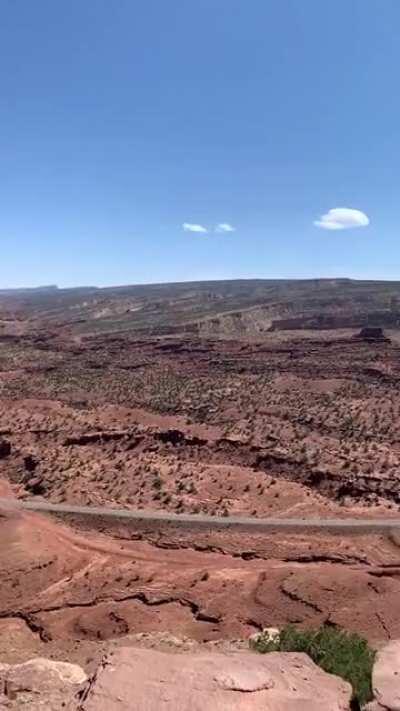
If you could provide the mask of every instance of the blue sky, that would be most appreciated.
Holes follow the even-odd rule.
[[[151,0],[142,3],[129,0],[34,0],[2,0],[0,28],[0,287],[57,283],[63,286],[245,277],[353,276],[359,278],[400,278],[400,93],[398,89],[400,2],[393,0]],[[356,226],[360,216],[349,214],[353,229],[329,229],[314,222],[335,222],[335,208],[358,209],[368,217],[368,226]],[[207,232],[193,232],[183,224],[202,226]],[[235,231],[214,231],[219,224],[231,225]],[[348,226],[348,215],[339,215],[339,226]]]

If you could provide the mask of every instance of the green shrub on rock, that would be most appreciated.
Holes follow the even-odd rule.
[[[372,699],[371,675],[376,652],[370,648],[366,640],[354,633],[350,633],[330,626],[324,626],[316,630],[298,630],[292,626],[287,626],[280,631],[279,636],[272,638],[268,632],[262,633],[250,640],[250,647],[261,653],[266,653],[274,651],[285,652],[304,652],[324,671],[338,676],[350,683],[353,690],[353,699],[361,707]]]

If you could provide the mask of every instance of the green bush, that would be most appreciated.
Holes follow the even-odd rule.
[[[353,691],[353,699],[361,707],[372,698],[371,674],[376,652],[369,647],[367,641],[356,634],[344,632],[333,627],[325,626],[317,630],[311,630],[301,631],[291,626],[287,626],[280,631],[279,639],[271,640],[268,635],[261,634],[250,642],[251,647],[261,653],[267,653],[272,651],[291,652],[304,652],[320,667],[326,672],[339,676],[351,684]]]

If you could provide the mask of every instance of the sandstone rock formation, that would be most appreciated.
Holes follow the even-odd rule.
[[[390,342],[390,339],[386,337],[382,328],[380,327],[373,327],[369,326],[367,327],[363,327],[360,331],[356,336],[357,339],[364,341],[373,343],[374,342]]]
[[[0,710],[27,709],[34,711],[130,711],[203,711],[320,711],[350,711],[351,686],[339,678],[325,673],[304,654],[290,653],[272,653],[261,655],[242,649],[207,648],[195,645],[184,649],[180,640],[171,637],[165,651],[142,647],[122,647],[109,651],[90,680],[79,665],[37,658],[21,664],[0,664]],[[373,672],[374,699],[364,711],[400,711],[400,641],[393,640],[378,653]]]
[[[86,674],[78,665],[41,658],[36,658],[24,663],[15,665],[0,664],[0,709],[13,709],[24,708],[30,711],[55,711],[75,709],[77,704],[76,695],[80,687],[86,680]]]
[[[383,649],[379,651],[374,665],[372,679],[373,688],[375,699],[374,705],[370,705],[373,711],[378,711],[381,709],[387,711],[400,711],[400,640],[393,640],[386,645]]]
[[[272,653],[264,656],[248,652],[240,652],[227,655],[215,652],[192,654],[169,654],[153,650],[124,647],[106,657],[96,674],[89,684],[81,702],[80,711],[139,711],[228,711],[306,711],[347,711],[350,707],[351,688],[345,681],[321,671],[305,654],[290,654]]]

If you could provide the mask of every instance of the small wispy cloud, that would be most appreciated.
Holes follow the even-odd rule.
[[[219,223],[215,228],[215,232],[220,233],[226,233],[233,232],[237,229],[235,227],[228,223]]]
[[[208,231],[205,227],[199,224],[193,223],[189,223],[185,222],[182,226],[184,231],[186,232],[203,233],[207,233]]]
[[[348,208],[332,208],[318,220],[314,221],[314,225],[320,228],[328,230],[342,230],[363,227],[370,225],[370,220],[366,214],[360,210]]]

